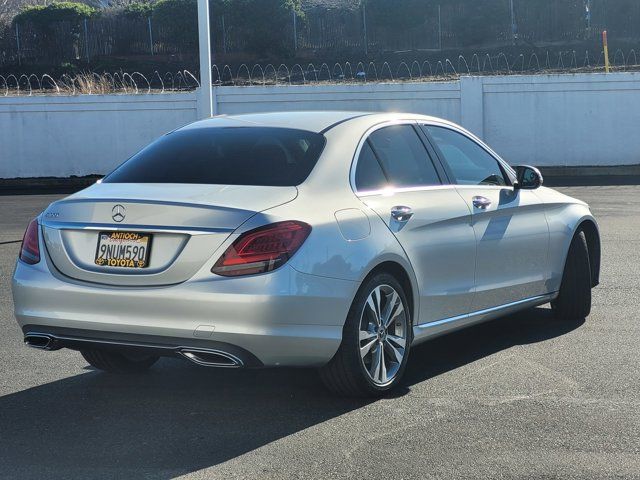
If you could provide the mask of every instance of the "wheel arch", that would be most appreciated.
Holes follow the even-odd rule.
[[[591,219],[588,218],[581,221],[575,231],[574,235],[581,231],[585,234],[588,250],[591,275],[591,286],[594,287],[599,285],[601,257],[601,242],[598,228],[595,222]]]
[[[402,264],[394,260],[385,260],[373,267],[367,274],[363,280],[363,284],[370,278],[379,273],[387,273],[395,277],[403,288],[409,304],[411,316],[414,325],[417,321],[417,316],[419,309],[419,297],[417,288],[410,274]]]
[[[601,257],[601,243],[598,226],[594,218],[590,216],[583,216],[580,220],[576,222],[572,232],[568,239],[564,253],[564,260],[562,264],[563,268],[563,273],[568,257],[569,251],[573,238],[580,232],[584,232],[587,245],[589,257],[591,280],[591,284],[592,288],[599,284]]]

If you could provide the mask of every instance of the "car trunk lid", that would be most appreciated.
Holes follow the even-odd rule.
[[[164,285],[183,282],[195,274],[211,257],[234,230],[258,212],[289,202],[297,196],[297,187],[237,186],[223,185],[128,184],[98,184],[49,206],[42,216],[43,234],[49,257],[57,269],[66,276],[80,280],[103,284],[129,286]],[[147,253],[148,261],[144,268],[134,268],[96,264],[100,236],[111,232],[136,233],[142,235],[151,235]]]

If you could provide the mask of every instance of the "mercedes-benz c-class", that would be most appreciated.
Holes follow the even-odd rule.
[[[286,366],[317,367],[325,384],[336,393],[357,396],[378,396],[400,383],[412,347],[437,335],[549,302],[559,320],[582,319],[590,313],[591,289],[599,283],[600,243],[597,224],[587,204],[545,187],[539,170],[528,166],[512,168],[478,138],[451,122],[419,115],[334,112],[296,112],[213,117],[172,131],[138,152],[91,187],[51,204],[26,229],[13,280],[15,315],[28,345],[46,350],[69,348],[79,351],[93,367],[114,373],[146,370],[161,356],[182,357],[201,365],[233,368]]]

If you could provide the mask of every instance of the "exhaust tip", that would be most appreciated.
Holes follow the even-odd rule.
[[[48,335],[40,334],[28,334],[24,336],[24,341],[27,346],[38,349],[47,350],[54,350],[58,349],[55,344],[54,338]]]
[[[202,366],[215,367],[238,368],[243,366],[243,362],[236,356],[226,352],[216,350],[194,349],[180,349],[179,353],[188,360],[194,363]]]

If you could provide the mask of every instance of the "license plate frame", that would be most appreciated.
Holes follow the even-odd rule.
[[[94,264],[101,268],[122,268],[132,270],[139,270],[148,268],[150,256],[153,235],[149,233],[126,231],[100,231],[98,235],[96,251],[94,259]],[[113,246],[114,253],[120,253],[120,255],[109,255],[110,258],[104,258],[109,251],[109,245]],[[141,259],[139,251],[134,248],[144,247],[144,251]],[[103,244],[106,248],[104,250],[100,249]],[[126,249],[130,246],[130,250]],[[121,247],[117,244],[120,243]]]

